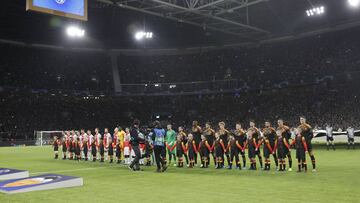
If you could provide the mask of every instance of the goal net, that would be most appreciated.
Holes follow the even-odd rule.
[[[35,138],[36,140],[35,145],[39,146],[48,145],[52,144],[53,141],[55,136],[58,136],[56,137],[61,138],[63,136],[62,132],[64,131],[34,131]]]

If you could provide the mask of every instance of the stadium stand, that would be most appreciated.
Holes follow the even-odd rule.
[[[353,107],[359,105],[359,90],[356,88],[359,84],[360,73],[357,69],[360,63],[360,43],[350,35],[348,30],[308,38],[275,44],[266,44],[258,47],[205,50],[199,53],[177,55],[129,56],[123,54],[118,57],[118,63],[123,92],[119,94],[114,94],[110,58],[104,53],[64,52],[60,50],[42,49],[4,44],[0,44],[0,48],[5,51],[6,57],[1,57],[1,87],[0,91],[1,99],[0,119],[6,123],[0,123],[3,140],[32,138],[34,129],[64,129],[114,126],[116,124],[127,125],[130,120],[136,117],[144,121],[153,120],[157,116],[175,123],[189,125],[191,120],[197,119],[203,122],[210,120],[215,121],[222,119],[229,121],[255,119],[259,122],[269,119],[283,118],[292,125],[296,124],[298,115],[305,114],[314,126],[322,127],[327,123],[331,123],[335,129],[356,125],[355,120],[359,119],[359,110]],[[330,42],[340,36],[345,40],[336,44]],[[358,28],[350,32],[359,32]]]

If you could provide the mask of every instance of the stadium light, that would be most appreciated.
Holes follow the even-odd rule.
[[[348,4],[352,7],[359,7],[360,4],[360,0],[348,0]]]
[[[139,32],[136,32],[134,36],[136,40],[140,41],[141,40],[145,39],[149,39],[153,38],[153,33],[151,32],[137,31]]]
[[[69,26],[66,30],[67,35],[70,37],[77,38],[81,38],[85,36],[85,30],[80,28],[76,26]]]
[[[319,16],[325,13],[325,7],[323,6],[319,6],[321,7],[316,7],[306,10],[306,14],[308,17],[315,16]]]

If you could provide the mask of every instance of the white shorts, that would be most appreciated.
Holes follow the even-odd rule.
[[[130,154],[130,148],[129,147],[125,147],[124,150],[124,156],[129,156]]]

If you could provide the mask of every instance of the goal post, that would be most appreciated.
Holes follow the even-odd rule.
[[[54,137],[56,136],[60,138],[63,136],[63,131],[60,131],[56,130],[54,131],[34,131],[34,136],[36,141],[35,144],[36,146],[51,145]]]

